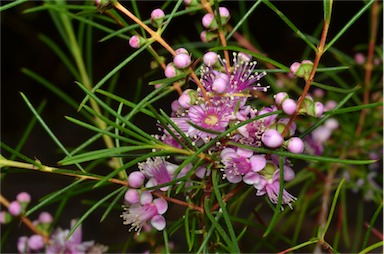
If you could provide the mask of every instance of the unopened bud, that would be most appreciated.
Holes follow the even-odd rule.
[[[151,14],[151,18],[150,21],[152,25],[156,28],[157,28],[161,27],[164,20],[165,13],[164,12],[164,11],[158,8],[154,10],[153,10]]]
[[[202,19],[202,24],[205,28],[210,29],[216,29],[218,26],[213,14],[209,13],[208,13],[204,15]]]
[[[287,142],[287,149],[289,152],[298,154],[303,152],[304,150],[304,143],[300,138],[296,137],[291,137]]]
[[[116,2],[116,0],[95,0],[96,5],[99,12],[101,13],[109,9],[113,8]]]
[[[173,62],[176,68],[181,69],[187,68],[191,63],[191,59],[189,55],[187,54],[182,53],[177,55],[176,55],[173,60]]]
[[[306,80],[308,79],[311,71],[312,71],[313,65],[312,61],[308,60],[304,60],[300,63],[296,63],[298,62],[293,63],[290,68],[291,72],[297,77],[301,77],[305,79]]]
[[[145,44],[145,39],[140,36],[136,35],[133,35],[129,40],[129,45],[133,48],[140,48],[140,47],[144,42]]]

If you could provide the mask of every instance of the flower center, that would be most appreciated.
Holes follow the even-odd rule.
[[[218,117],[217,116],[213,114],[209,114],[209,116],[208,114],[204,120],[204,124],[205,122],[206,124],[211,126],[215,125],[218,121]]]

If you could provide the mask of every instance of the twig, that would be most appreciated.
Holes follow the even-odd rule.
[[[370,36],[368,46],[368,52],[367,61],[365,65],[365,76],[364,83],[365,87],[363,99],[363,104],[369,104],[370,89],[371,77],[372,75],[374,51],[377,37],[377,24],[379,9],[379,5],[378,1],[375,1],[372,6],[371,17]],[[368,108],[363,108],[361,112],[359,121],[358,125],[356,129],[356,136],[359,136],[361,134],[367,113]]]
[[[22,215],[20,217],[21,220],[30,230],[39,235],[42,236],[43,239],[46,244],[49,242],[49,236],[48,236],[42,232],[38,230],[36,226],[34,225],[30,219]],[[0,195],[0,203],[3,205],[7,208],[9,208],[10,203],[9,202],[1,193]]]

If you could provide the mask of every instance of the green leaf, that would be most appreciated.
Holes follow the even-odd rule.
[[[328,25],[330,24],[332,9],[333,0],[323,0],[324,14],[324,20]]]
[[[212,173],[212,177],[213,189],[217,200],[220,206],[220,209],[223,215],[230,237],[232,241],[230,246],[228,246],[232,251],[232,253],[240,253],[240,249],[238,245],[238,241],[233,227],[232,222],[227,210],[226,205],[222,199],[222,197],[218,186],[218,182],[220,178],[217,175],[217,170],[213,170]]]
[[[28,1],[29,0],[15,0],[15,1],[8,3],[0,7],[0,12],[1,12],[16,6]]]
[[[324,53],[327,50],[341,37],[352,25],[365,11],[369,9],[369,7],[373,4],[375,0],[369,0],[365,5],[360,11],[353,16],[353,18],[348,21],[348,22],[336,35],[329,43],[325,45],[324,49]],[[331,0],[324,0],[324,3],[328,1],[333,1]]]

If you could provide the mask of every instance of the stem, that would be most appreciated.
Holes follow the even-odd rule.
[[[46,244],[48,244],[49,240],[49,236],[48,236],[37,229],[37,228],[32,222],[30,219],[22,215],[21,214],[20,218],[23,223],[29,228],[30,228],[30,230],[39,235],[42,236],[45,243]],[[10,203],[9,202],[7,199],[0,194],[0,203],[6,207],[7,208],[9,208]]]
[[[216,16],[213,11],[209,2],[206,1],[208,0],[202,0],[202,4],[207,12],[211,14],[215,17],[217,17]],[[227,44],[224,33],[220,30],[222,29],[218,29],[218,34],[220,42],[223,47],[226,47],[227,45]],[[229,54],[227,50],[225,50],[223,51],[226,62],[227,69],[230,69],[230,61]],[[220,19],[220,15],[218,12],[218,15],[217,19]]]
[[[378,1],[375,1],[372,6],[371,17],[371,25],[370,36],[368,46],[368,52],[367,61],[365,65],[365,77],[364,81],[365,89],[363,97],[363,104],[369,104],[370,89],[371,77],[372,75],[374,51],[377,37],[377,23],[379,10],[379,6]],[[361,112],[359,121],[358,125],[356,129],[356,136],[359,136],[361,134],[367,113],[368,109],[364,108]]]
[[[0,168],[3,167],[12,167],[26,169],[39,171],[49,173],[62,174],[60,175],[72,176],[81,179],[95,180],[98,181],[102,180],[103,178],[102,176],[90,175],[83,175],[79,172],[78,174],[76,173],[63,172],[63,169],[61,169],[53,167],[46,166],[38,163],[36,164],[32,164],[21,162],[8,160],[3,157],[1,158],[0,159]],[[117,179],[112,178],[107,181],[118,184],[125,186],[128,186],[128,182]]]
[[[284,130],[282,133],[283,138],[286,134],[287,134],[289,130],[291,125],[294,121],[298,115],[302,104],[303,104],[305,97],[307,94],[310,88],[312,82],[316,73],[317,68],[319,64],[321,57],[322,56],[324,52],[324,48],[328,31],[329,27],[329,20],[324,20],[324,23],[320,41],[317,50],[314,62],[313,63],[313,67],[309,76],[305,83],[305,86],[302,94],[297,104],[296,110],[294,114],[291,116],[289,121]]]
[[[154,31],[128,10],[117,1],[115,2],[114,7],[123,13],[143,28],[150,34],[152,38],[162,45],[168,52],[172,54],[172,56],[176,56],[176,53],[168,43],[162,38],[160,33]],[[203,94],[204,99],[208,102],[210,101],[205,89],[202,85],[199,79],[195,73],[192,67],[189,67],[190,72],[191,70],[191,75],[195,82],[202,92]],[[177,88],[174,89],[178,90]]]
[[[205,212],[203,211],[205,210],[201,207],[194,205],[195,204],[185,202],[174,198],[163,195],[157,192],[153,192],[153,195],[157,197],[161,198],[165,200],[182,206],[188,207],[192,209],[200,212],[201,213]]]

